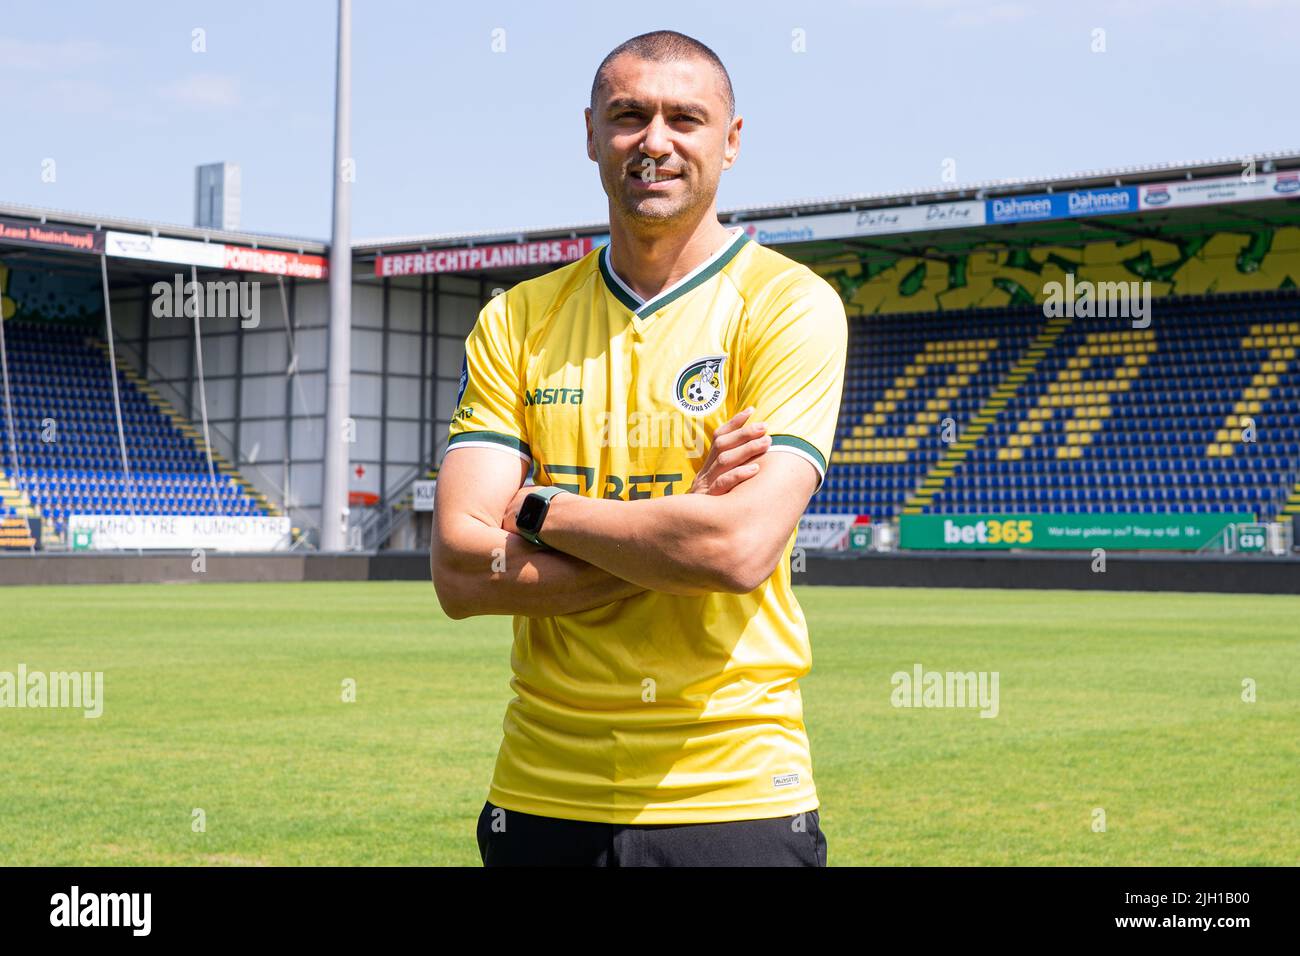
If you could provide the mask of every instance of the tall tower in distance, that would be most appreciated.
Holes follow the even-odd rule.
[[[221,162],[196,166],[195,211],[195,227],[237,231],[240,226],[240,169],[239,164]]]

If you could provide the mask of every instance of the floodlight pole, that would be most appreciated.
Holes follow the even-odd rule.
[[[353,165],[350,153],[351,87],[351,0],[339,0],[333,185],[333,218],[329,271],[330,299],[325,438],[320,550],[341,551],[347,548],[348,518],[348,472],[350,465],[350,445],[354,438],[354,426],[349,420],[350,368],[350,305],[351,277],[350,210]]]

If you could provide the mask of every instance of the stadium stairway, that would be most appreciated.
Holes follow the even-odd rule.
[[[1224,457],[1232,454],[1236,446],[1235,436],[1240,434],[1246,419],[1252,419],[1262,411],[1263,401],[1272,396],[1272,388],[1280,384],[1282,378],[1300,369],[1300,321],[1281,323],[1264,323],[1251,326],[1251,334],[1244,344],[1255,349],[1267,349],[1267,354],[1245,391],[1245,397],[1225,419],[1223,426],[1216,432],[1215,439],[1206,449],[1207,455],[1213,457]],[[1273,520],[1285,520],[1294,515],[1300,515],[1300,458],[1294,464],[1295,482],[1288,496],[1272,516]],[[1293,417],[1300,416],[1300,408],[1295,408]]]
[[[1275,520],[1281,519],[1285,516],[1300,515],[1300,481],[1297,482],[1288,498],[1284,503]]]
[[[970,427],[960,435],[929,473],[919,489],[907,499],[901,511],[905,514],[920,514],[945,484],[970,451],[974,448],[1022,383],[1031,375],[1039,362],[1072,320],[1066,316],[1050,320],[970,421]]]
[[[65,544],[68,518],[76,514],[251,515],[271,513],[272,508],[223,457],[215,485],[209,476],[205,448],[196,429],[166,404],[142,378],[118,362],[117,381],[131,482],[123,474],[111,374],[104,343],[90,335],[87,328],[50,322],[9,322],[5,324],[16,449],[10,446],[7,429],[0,429],[0,476],[7,491],[0,509],[6,516],[41,516],[43,546]]]
[[[160,414],[168,418],[176,429],[193,443],[195,448],[206,457],[209,447],[201,432],[187,417],[183,415],[125,360],[117,356],[117,368],[149,401]],[[256,502],[263,513],[274,516],[282,516],[282,510],[245,479],[235,466],[213,446],[211,453],[215,470],[231,480]],[[109,350],[106,342],[96,341],[96,345],[103,353],[107,362],[109,356]]]
[[[398,512],[411,511],[414,507],[414,495],[413,488],[408,487],[399,500],[393,505],[393,509]],[[418,480],[437,480],[438,468],[432,465],[424,474],[419,476]]]
[[[1282,520],[1293,515],[1300,515],[1300,477],[1298,477],[1288,497],[1273,520]]]
[[[1252,513],[1262,520],[1300,513],[1300,290],[1289,289],[1161,298],[1152,325],[1137,329],[1128,317],[1049,319],[1038,304],[946,312],[858,316],[851,321],[848,368],[830,471],[810,507],[810,513],[854,513],[882,521],[904,513],[1163,513]]]
[[[5,472],[0,471],[0,550],[32,549],[35,545],[27,519],[42,517],[25,493],[10,482]],[[47,547],[59,541],[57,535],[48,522],[42,521],[41,528],[42,547]]]
[[[968,432],[989,398],[1037,335],[1041,322],[1027,323],[1022,316],[985,310],[977,315],[949,313],[856,317],[851,324],[848,365],[835,444],[827,479],[811,504],[814,512],[851,512],[879,519],[895,516],[950,450],[951,439]]]

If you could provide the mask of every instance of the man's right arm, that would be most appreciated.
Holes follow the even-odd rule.
[[[431,573],[443,611],[455,619],[484,614],[504,614],[542,617],[575,613],[638,594],[645,590],[581,559],[534,545],[501,525],[514,517],[506,513],[528,474],[529,461],[490,447],[463,445],[450,447],[439,472],[433,520]],[[748,407],[716,430],[708,452],[687,493],[697,495],[725,495],[759,473],[758,461],[771,445],[764,423],[748,421],[754,409]]]
[[[452,446],[438,473],[432,536],[431,573],[442,609],[454,619],[486,614],[504,614],[543,617],[580,612],[640,593],[645,589],[614,576],[582,560],[536,546],[501,527],[502,515],[527,476],[528,461],[489,448]]]
[[[576,558],[536,546],[502,528],[502,515],[525,480],[530,463],[522,401],[523,387],[517,358],[522,348],[523,330],[512,320],[509,292],[487,302],[468,338],[457,407],[450,429],[450,444],[438,474],[431,551],[431,572],[440,603],[448,616],[458,619],[481,614],[503,614],[542,617],[578,612],[639,593],[642,589]]]

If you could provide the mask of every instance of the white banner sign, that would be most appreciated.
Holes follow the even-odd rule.
[[[1122,204],[1133,192],[1133,187],[1084,190],[1058,195],[1060,209],[1055,208],[1053,196],[1011,197],[986,202],[977,200],[888,207],[851,212],[755,220],[744,224],[749,238],[770,245],[980,226],[996,222],[996,210],[1005,206],[1009,211],[1002,221],[1063,218],[1076,215],[1094,215],[1154,209],[1170,206],[1191,206],[1300,197],[1300,172],[1258,173],[1247,179],[1237,176],[1175,182],[1138,187],[1137,210]],[[1030,215],[1021,208],[1035,203],[1043,207],[1042,215]]]
[[[980,200],[890,207],[853,212],[759,220],[744,224],[748,235],[762,244],[779,244],[861,236],[980,226],[986,223],[986,204]]]
[[[803,516],[799,522],[795,546],[811,550],[847,550],[849,543],[849,531],[857,523],[859,516],[855,514],[819,514]]]
[[[1139,187],[1139,205],[1142,210],[1176,206],[1180,207],[1300,197],[1300,173],[1292,171],[1283,173],[1257,174],[1248,179],[1239,176],[1197,180],[1188,180]]]
[[[178,263],[218,269],[223,268],[225,263],[225,245],[220,243],[205,243],[196,241],[110,231],[106,232],[105,251],[108,256],[138,259],[160,262]]]
[[[109,256],[188,265],[232,271],[265,273],[315,279],[325,278],[328,273],[327,260],[321,256],[224,244],[129,233],[109,230],[105,237],[105,253]]]
[[[289,517],[253,516],[175,516],[73,515],[68,518],[68,539],[74,550],[189,550],[195,548],[240,551],[270,551],[287,549],[290,544],[291,525]]]
[[[419,480],[412,483],[413,499],[413,510],[419,512],[430,512],[434,510],[434,502],[436,486],[436,480]]]

